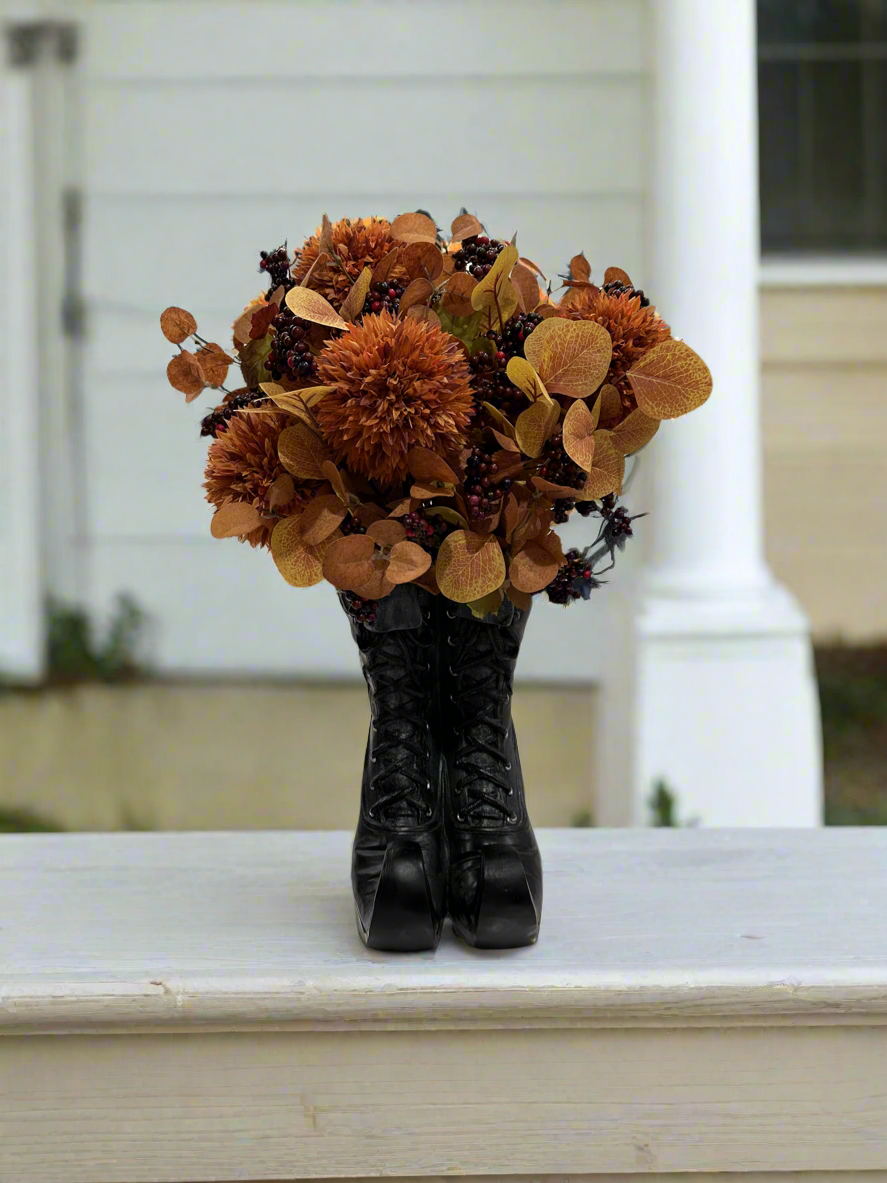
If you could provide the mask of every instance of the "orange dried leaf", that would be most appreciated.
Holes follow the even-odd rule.
[[[452,484],[440,482],[439,483],[427,482],[416,482],[411,486],[410,493],[411,497],[417,500],[424,500],[436,497],[452,497],[454,492]]]
[[[424,574],[431,567],[431,557],[429,553],[415,543],[408,541],[402,541],[394,544],[391,549],[389,565],[386,574],[388,579],[395,584],[409,582]]]
[[[437,239],[437,227],[432,218],[420,213],[405,213],[395,218],[390,225],[390,234],[394,239],[409,243],[422,241],[434,243]]]
[[[509,380],[532,401],[548,394],[543,382],[532,365],[524,358],[516,356],[510,359],[506,368],[506,374]]]
[[[477,285],[477,281],[466,272],[454,272],[447,282],[447,286],[441,301],[442,307],[454,317],[470,317],[474,311],[471,299],[473,291]]]
[[[311,289],[300,287],[293,287],[286,295],[286,305],[293,314],[308,321],[334,329],[345,330],[349,328],[348,322],[343,319],[323,296]]]
[[[412,448],[407,456],[408,470],[414,477],[423,482],[434,481],[441,481],[452,484],[458,483],[458,476],[448,464],[431,449],[421,448]]]
[[[194,354],[187,350],[183,350],[170,361],[167,367],[167,377],[171,385],[177,390],[186,395],[186,401],[190,403],[195,398],[204,390],[205,382],[201,376],[197,360]]]
[[[451,237],[452,241],[460,242],[467,238],[483,234],[483,227],[479,220],[473,215],[469,214],[463,214],[458,216],[453,220],[451,228]]]
[[[599,398],[595,401],[599,409],[599,422],[606,422],[622,415],[622,404],[619,390],[613,385],[608,383],[601,387]]]
[[[278,522],[271,535],[271,550],[274,561],[283,578],[292,586],[303,588],[313,586],[321,582],[323,577],[323,561],[326,550],[336,539],[329,539],[317,547],[307,546],[300,536],[301,518],[297,515]]]
[[[405,290],[399,301],[399,310],[402,316],[411,306],[419,304],[425,304],[434,291],[433,283],[426,278],[419,277],[412,280]]]
[[[495,310],[495,301],[498,300],[504,318],[507,319],[517,307],[517,295],[509,281],[514,301],[514,306],[511,312],[506,314],[503,304],[503,281],[507,280],[513,267],[517,263],[519,255],[516,247],[509,245],[501,250],[487,275],[479,282],[472,294],[472,306],[477,311],[491,309]]]
[[[374,570],[372,558],[375,552],[375,544],[372,539],[365,535],[350,535],[334,541],[327,549],[323,557],[322,575],[339,590],[354,590],[372,577]]]
[[[406,539],[406,530],[400,522],[389,518],[385,518],[372,523],[368,528],[366,536],[373,540],[379,546],[392,546]]]
[[[185,310],[175,306],[170,306],[161,314],[160,321],[161,329],[166,339],[175,344],[179,345],[189,336],[197,330],[197,323],[193,315]]]
[[[434,281],[441,275],[443,268],[443,256],[438,246],[431,242],[421,241],[412,243],[403,248],[400,259],[401,264],[411,278],[423,278]]]
[[[540,316],[543,320],[556,317],[558,314],[558,306],[550,303],[543,303],[536,308],[536,315]]]
[[[271,508],[275,508],[279,506],[288,504],[293,498],[295,491],[295,486],[292,477],[287,473],[282,473],[273,482],[268,493],[268,502]]]
[[[322,463],[321,467],[323,475],[330,483],[338,497],[343,503],[348,504],[351,500],[345,486],[341,475],[336,465],[331,461],[327,460]]]
[[[277,303],[272,302],[262,305],[251,314],[248,333],[249,338],[253,340],[261,339],[266,335],[271,324],[278,313],[279,307]]]
[[[214,538],[222,538],[240,536],[244,536],[264,523],[261,512],[251,504],[244,502],[229,502],[219,508],[215,513],[211,521],[211,533]]]
[[[569,265],[570,278],[575,281],[589,281],[591,273],[591,267],[583,252],[571,258]]]
[[[534,367],[550,391],[576,398],[587,398],[596,391],[605,377],[612,355],[612,339],[604,327],[592,321],[575,321],[564,319],[548,319],[538,324],[525,343],[525,357]]]
[[[306,508],[301,518],[301,538],[308,546],[317,546],[336,531],[346,515],[347,511],[337,496],[333,494],[316,496]]]
[[[519,414],[514,430],[520,451],[536,460],[540,455],[550,434],[551,414],[550,409],[552,404],[550,399],[539,399]]]
[[[559,567],[558,561],[538,542],[530,540],[512,560],[509,569],[509,576],[512,586],[517,590],[530,594],[540,591],[548,585],[556,575]]]
[[[676,339],[668,339],[655,346],[634,365],[627,375],[635,395],[639,408],[652,418],[672,419],[692,411],[705,403],[712,391],[712,376],[706,363],[685,343]]]
[[[313,479],[320,480],[324,478],[323,463],[331,458],[326,444],[304,423],[299,422],[283,429],[278,440],[278,455],[283,466],[292,474],[303,479]]]
[[[577,489],[551,482],[537,475],[532,477],[532,481],[533,487],[543,493],[550,500],[561,498],[575,499],[577,495]]]
[[[514,439],[494,429],[491,429],[493,435],[497,442],[501,445],[502,449],[510,453],[515,457],[519,455],[520,450]]]
[[[618,267],[608,267],[605,272],[604,279],[605,284],[617,282],[627,287],[633,287],[632,282],[628,274],[622,269]]]
[[[196,356],[199,371],[207,386],[218,387],[223,384],[227,376],[228,370],[234,360],[216,343],[211,343],[199,350]]]
[[[528,593],[522,592],[512,586],[508,586],[505,593],[508,599],[518,608],[524,612],[529,611],[532,604],[532,597]]]
[[[540,301],[540,289],[534,274],[529,268],[519,261],[513,269],[510,278],[517,293],[522,311],[531,312],[535,310]]]
[[[612,430],[612,440],[615,446],[624,456],[628,456],[640,450],[651,440],[658,430],[660,421],[649,416],[637,408]]]
[[[509,493],[506,497],[504,503],[501,513],[501,518],[504,528],[506,541],[510,541],[513,532],[515,528],[520,520],[522,512],[520,505],[513,493]]]
[[[440,319],[435,311],[424,304],[413,304],[406,312],[406,317],[418,319],[432,326],[440,327],[441,323]]]
[[[499,542],[493,535],[481,536],[465,530],[457,530],[445,538],[439,551],[435,569],[436,579],[442,593],[454,602],[467,603],[487,595],[502,585],[505,577],[505,562]]]
[[[515,438],[515,428],[499,409],[492,404],[484,401],[482,405],[494,422],[496,422],[505,434],[511,438]]]
[[[612,442],[612,433],[601,429],[595,432],[594,439],[595,449],[593,466],[590,472],[585,488],[575,495],[577,500],[596,500],[610,493],[621,491],[625,468],[625,458]]]
[[[372,570],[367,580],[350,589],[365,599],[372,600],[382,599],[391,593],[395,586],[388,577],[389,564],[386,560],[377,565],[371,564]]]
[[[563,425],[563,443],[564,449],[571,459],[581,468],[587,472],[591,471],[594,454],[594,440],[593,435],[596,425],[594,417],[582,400],[576,400],[567,411]]]
[[[362,311],[372,280],[372,270],[365,266],[352,286],[341,307],[341,316],[348,321],[353,322]]]
[[[388,279],[397,265],[402,247],[396,246],[377,263],[372,273],[371,279],[371,283],[374,284]]]
[[[519,262],[527,267],[532,271],[540,276],[543,280],[547,279],[539,266],[531,260],[525,257],[520,257]]]

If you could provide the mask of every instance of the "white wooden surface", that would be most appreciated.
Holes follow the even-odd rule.
[[[373,0],[265,0],[247,5],[219,0],[95,1],[83,7],[82,105],[86,212],[84,262],[89,324],[84,373],[89,599],[100,610],[122,589],[134,592],[157,620],[153,658],[161,669],[355,675],[353,645],[328,588],[301,594],[283,584],[268,558],[211,538],[200,484],[206,441],[198,440],[198,405],[186,410],[164,381],[169,349],[157,329],[158,310],[173,302],[193,310],[203,330],[222,341],[235,309],[258,291],[257,250],[311,234],[324,210],[332,217],[427,207],[445,225],[465,202],[501,234],[518,233],[522,250],[554,276],[577,249],[585,249],[598,272],[616,261],[643,283],[647,104],[646,4],[641,0],[528,0]],[[590,682],[599,674],[600,610],[571,617],[541,604],[521,662],[521,677]],[[264,604],[249,630],[227,628],[232,601]],[[571,533],[570,545],[591,541],[587,521]],[[289,126],[308,127],[291,151]]]
[[[490,955],[470,951],[446,935],[437,953],[403,958],[367,952],[354,933],[348,877],[349,834],[229,834],[7,837],[0,843],[0,1182],[81,1183],[387,1176],[555,1176],[579,1180],[619,1173],[750,1172],[757,1183],[778,1171],[818,1171],[822,1180],[887,1169],[887,931],[887,832],[872,831],[542,831],[547,891],[542,935],[536,948]]]

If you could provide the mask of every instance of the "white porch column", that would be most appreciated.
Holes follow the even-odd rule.
[[[821,781],[819,717],[807,622],[791,596],[773,580],[764,559],[759,409],[757,116],[754,0],[652,0],[654,62],[651,292],[666,321],[706,359],[714,376],[714,394],[702,410],[663,426],[644,458],[643,491],[632,491],[632,506],[652,511],[641,530],[648,540],[647,561],[632,598],[627,596],[608,665],[613,693],[605,693],[599,821],[603,824],[645,824],[652,782],[661,777],[677,795],[682,816],[697,815],[703,825],[814,825],[821,819]],[[615,750],[627,731],[632,737],[621,753]]]

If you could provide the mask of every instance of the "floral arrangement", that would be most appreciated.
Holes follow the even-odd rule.
[[[232,353],[198,335],[194,316],[175,306],[162,313],[161,330],[180,350],[168,364],[168,381],[191,402],[209,386],[225,397],[202,421],[202,434],[211,438],[205,477],[206,496],[215,508],[210,532],[268,548],[285,581],[304,588],[326,580],[343,593],[357,619],[373,622],[376,602],[410,581],[471,608],[478,617],[497,611],[505,596],[523,608],[537,592],[562,605],[587,597],[632,532],[632,517],[619,503],[627,458],[650,442],[661,422],[704,404],[713,386],[708,368],[693,350],[677,338],[624,270],[611,266],[596,285],[584,254],[574,256],[556,292],[536,264],[520,256],[515,243],[489,237],[475,216],[461,212],[446,238],[423,210],[396,218],[327,219],[291,258],[285,246],[261,255],[260,270],[268,285],[234,321]],[[597,534],[586,549],[564,552],[555,528],[574,513],[599,519]],[[225,386],[231,365],[238,365],[243,381],[235,390]]]

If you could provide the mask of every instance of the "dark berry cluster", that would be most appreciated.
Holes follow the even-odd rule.
[[[358,518],[349,513],[340,524],[339,528],[343,536],[366,534],[366,527],[360,522]]]
[[[562,432],[558,431],[547,440],[537,475],[551,482],[568,488],[583,489],[587,481],[587,473],[574,463],[564,449]]]
[[[589,565],[587,557],[574,547],[565,556],[566,561],[552,581],[545,590],[551,603],[566,605],[581,598],[588,599],[591,591],[600,586],[600,581],[595,578]]]
[[[269,295],[278,287],[282,285],[288,288],[293,286],[290,272],[291,263],[286,246],[284,245],[271,252],[261,251],[260,256],[259,270],[268,276],[270,285],[269,290]]]
[[[357,623],[374,624],[376,619],[377,601],[365,599],[352,592],[345,592],[344,596],[346,607],[349,614]]]
[[[479,281],[487,275],[500,252],[504,249],[505,244],[484,235],[464,239],[459,250],[453,256],[456,271],[466,271]]]
[[[570,512],[576,507],[576,501],[571,499],[555,499],[553,506],[553,520],[555,524],[563,524],[568,521]]]
[[[609,548],[617,547],[621,550],[624,546],[626,539],[633,537],[633,531],[632,524],[635,517],[641,517],[646,515],[630,515],[625,507],[616,505],[616,498],[614,494],[610,494],[602,500],[599,512],[603,522],[600,533],[601,538]]]
[[[430,552],[436,551],[440,546],[450,527],[441,517],[435,516],[433,521],[426,518],[419,512],[415,511],[405,515],[401,520],[407,534],[407,540],[414,542]]]
[[[316,372],[316,361],[310,349],[309,336],[312,327],[310,322],[298,318],[287,308],[283,308],[271,322],[275,332],[270,353],[265,365],[274,381],[278,381],[283,377],[293,381],[301,380],[312,377]]]
[[[487,402],[501,410],[509,418],[518,412],[524,400],[524,395],[508,378],[505,371],[505,354],[494,356],[480,350],[470,359],[470,366],[475,376],[473,382],[477,403]]]
[[[614,280],[608,283],[603,286],[603,291],[610,295],[624,295],[630,298],[635,296],[640,297],[640,302],[642,307],[648,307],[650,304],[650,300],[641,289],[637,289]]]
[[[205,416],[201,421],[201,427],[200,436],[205,437],[210,436],[214,438],[225,431],[227,423],[236,412],[257,402],[265,401],[265,396],[258,391],[251,391],[241,394],[237,394],[230,398],[219,408]]]
[[[524,343],[527,338],[541,321],[542,317],[534,313],[520,313],[512,318],[506,325],[504,333],[490,332],[486,336],[493,341],[497,351],[497,360],[506,364],[514,356],[524,357]]]
[[[466,473],[465,482],[466,498],[470,519],[478,520],[494,514],[500,506],[501,499],[511,489],[512,481],[509,477],[504,479],[497,485],[492,481],[498,472],[498,466],[492,459],[493,453],[482,447],[476,446],[472,450],[466,462]]]
[[[377,314],[386,309],[393,317],[398,311],[400,298],[405,290],[405,285],[398,280],[385,280],[376,282],[372,287],[366,298],[362,311],[363,314]]]

